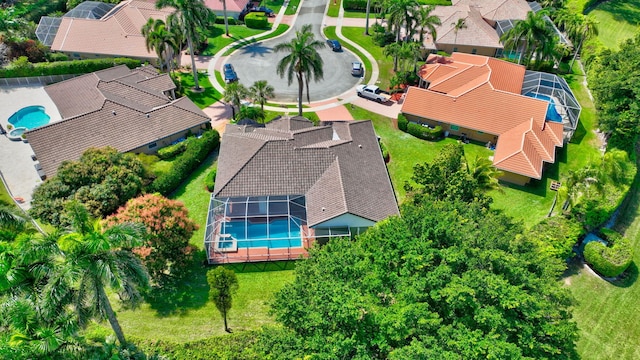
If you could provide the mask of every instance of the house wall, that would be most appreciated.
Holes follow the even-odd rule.
[[[141,146],[129,152],[138,153],[155,154],[160,149],[171,144],[178,139],[186,137],[189,131],[193,134],[197,134],[201,132],[207,128],[205,123],[191,128],[164,138],[163,138],[151,143]]]
[[[374,226],[375,222],[352,214],[348,213],[333,218],[324,222],[317,224],[312,227],[315,229],[333,227],[367,227]]]
[[[523,186],[527,184],[531,179],[529,177],[522,175],[504,171],[504,175],[499,178],[500,181],[503,181]]]
[[[406,113],[405,116],[408,120],[412,122],[423,123],[427,124],[431,126],[435,126],[440,125],[443,129],[443,131],[447,131],[450,136],[460,136],[464,133],[469,139],[481,142],[482,143],[486,143],[490,141],[494,144],[497,142],[497,136],[494,134],[481,132],[476,130],[460,127],[456,129],[454,125],[412,115]]]
[[[437,48],[439,51],[443,51],[448,53],[459,52],[465,53],[482,55],[492,57],[496,55],[497,48],[487,47],[482,47],[470,45],[455,44],[437,44]]]

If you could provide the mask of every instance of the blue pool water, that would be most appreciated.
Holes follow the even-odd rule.
[[[557,112],[554,100],[548,96],[537,93],[533,93],[529,92],[525,96],[547,101],[548,103],[546,115],[546,119],[555,122],[562,122],[562,116]]]
[[[228,234],[237,239],[238,248],[246,248],[261,247],[276,248],[301,247],[301,239],[300,226],[290,219],[277,219],[267,223],[257,223],[247,222],[246,225],[244,220],[226,222],[222,223],[221,233]],[[289,225],[291,229],[289,232]]]
[[[50,120],[50,116],[46,114],[44,107],[40,106],[30,106],[21,109],[12,115],[7,121],[16,128],[22,127],[30,130],[44,125],[48,124]]]

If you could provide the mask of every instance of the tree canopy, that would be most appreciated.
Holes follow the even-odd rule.
[[[272,338],[263,345],[266,353],[285,353],[299,357],[312,354],[321,359],[338,358],[365,359],[379,358],[400,359],[415,358],[464,359],[493,358],[505,359],[526,358],[576,359],[577,326],[570,318],[571,296],[557,281],[565,265],[545,255],[534,243],[519,235],[524,229],[503,214],[489,210],[477,202],[425,200],[421,206],[409,205],[403,207],[402,216],[385,220],[354,240],[333,240],[321,248],[313,248],[308,259],[297,264],[295,281],[277,294],[273,307],[276,318],[285,328],[277,342]]]
[[[139,194],[145,184],[149,180],[142,163],[132,154],[123,154],[110,147],[104,148],[89,148],[78,161],[66,161],[61,164],[56,175],[43,183],[34,191],[30,215],[55,226],[66,225],[70,224],[70,219],[66,216],[65,207],[70,201],[77,200],[85,205],[93,217],[102,218],[113,213],[128,200]]]

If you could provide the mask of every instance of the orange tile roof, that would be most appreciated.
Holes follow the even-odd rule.
[[[117,56],[124,56],[149,59],[156,59],[155,51],[147,51],[144,38],[141,33],[141,28],[149,18],[165,20],[167,16],[173,12],[171,8],[155,9],[156,0],[129,0],[119,4],[111,11],[101,19],[86,19],[63,17],[58,30],[51,46],[51,50],[58,51]]]
[[[421,78],[431,83],[429,89],[412,87],[408,90],[401,112],[498,136],[493,164],[499,169],[538,179],[542,178],[542,162],[555,162],[555,147],[563,145],[563,124],[545,121],[548,102],[525,96],[520,94],[525,71],[523,66],[483,56],[459,53],[454,53],[449,59],[432,54],[419,72]]]

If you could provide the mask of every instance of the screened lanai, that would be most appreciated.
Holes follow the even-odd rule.
[[[521,94],[527,96],[545,100],[550,103],[548,113],[550,112],[559,117],[564,126],[565,138],[570,139],[577,126],[581,110],[581,107],[564,79],[554,74],[527,70],[525,73]]]
[[[299,257],[308,246],[310,236],[306,218],[305,197],[298,195],[285,195],[279,196],[233,197],[219,199],[212,197],[209,208],[205,238],[205,247],[210,262],[232,262],[228,258],[238,258],[244,261],[258,261],[273,260],[280,257],[284,259]]]

